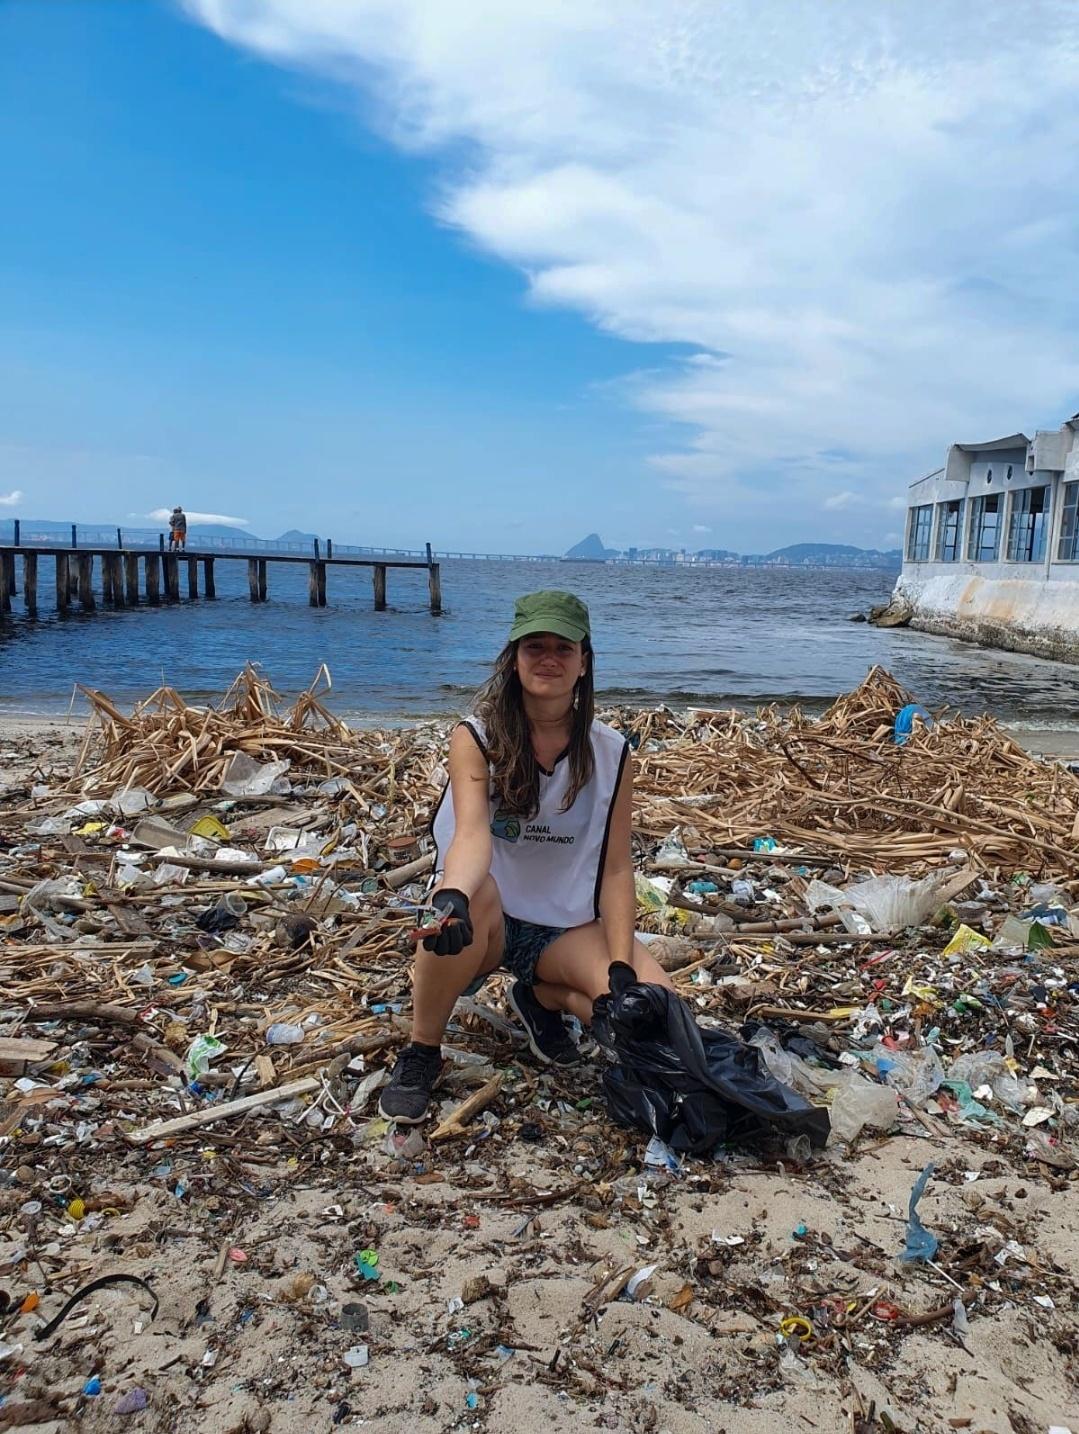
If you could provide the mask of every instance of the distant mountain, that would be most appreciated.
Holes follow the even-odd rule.
[[[275,541],[282,542],[294,542],[313,543],[317,536],[316,534],[308,533],[295,529],[291,529],[281,534]]]
[[[217,524],[194,524],[188,526],[188,533],[189,539],[193,537],[216,537],[220,538],[255,537],[248,529],[229,525]],[[167,528],[167,524],[159,525]]]
[[[566,559],[582,561],[603,561],[610,557],[618,556],[618,550],[605,548],[598,534],[592,533],[569,549],[565,555]]]
[[[844,544],[814,543],[800,543],[777,549],[757,560],[766,563],[818,566],[893,568],[902,567],[902,553],[897,549],[883,551]]]

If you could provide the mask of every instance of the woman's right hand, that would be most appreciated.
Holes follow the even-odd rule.
[[[437,932],[424,938],[422,942],[424,948],[438,955],[456,955],[472,943],[474,931],[471,921],[468,896],[456,888],[443,887],[431,897],[430,904],[442,916],[442,924]]]

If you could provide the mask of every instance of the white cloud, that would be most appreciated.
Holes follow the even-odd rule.
[[[712,528],[710,526],[702,524],[693,524],[693,531],[696,533],[706,534],[712,532]]]
[[[224,36],[271,58],[353,83],[370,118],[400,147],[433,154],[443,165],[436,212],[477,246],[527,272],[534,301],[576,309],[612,335],[688,346],[689,356],[644,371],[628,391],[635,406],[670,423],[672,436],[653,457],[662,480],[704,511],[768,520],[776,510],[841,514],[856,505],[834,502],[836,470],[879,505],[942,455],[945,444],[1057,421],[1077,407],[1076,197],[1079,193],[1079,33],[1071,0],[984,0],[972,25],[969,0],[904,5],[870,0],[501,0],[183,0],[190,12]]]
[[[250,520],[226,515],[185,510],[186,517],[189,525],[210,524],[239,528],[250,527]],[[171,508],[163,507],[151,511],[146,516],[154,521],[167,522],[171,515]]]
[[[21,490],[16,489],[6,494],[0,494],[0,507],[16,507],[22,502],[24,495]]]
[[[824,500],[823,507],[829,511],[842,511],[861,504],[864,500],[861,495],[850,490],[846,490],[830,495]]]

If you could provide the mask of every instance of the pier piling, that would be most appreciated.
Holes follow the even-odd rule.
[[[160,603],[160,554],[148,553],[145,558],[145,584],[146,600],[148,604],[156,606]]]
[[[198,559],[194,557],[189,557],[186,559],[187,565],[188,587],[188,596],[190,600],[197,600],[199,595],[198,588]]]
[[[139,585],[138,554],[130,552],[126,552],[123,557],[124,573],[126,593],[126,605],[131,606],[137,606],[139,599]]]
[[[77,569],[78,595],[81,608],[86,612],[92,612],[97,608],[93,588],[93,554],[88,552],[79,552],[77,558]]]
[[[33,617],[37,617],[37,578],[38,572],[37,553],[24,553],[23,564],[24,598],[27,614]]]
[[[206,556],[203,560],[204,590],[204,596],[206,600],[216,600],[216,595],[214,569],[214,558]]]
[[[384,611],[386,607],[386,566],[382,564],[376,564],[373,571],[374,607],[376,611]]]
[[[168,602],[178,602],[180,598],[179,583],[179,560],[175,553],[165,555],[163,560],[164,566],[164,577],[165,597]]]
[[[309,582],[308,586],[309,598],[309,605],[315,607],[326,607],[326,561],[313,560],[309,564]]]
[[[69,560],[66,553],[58,553],[55,558],[55,587],[57,612],[65,615],[69,610],[70,590]]]

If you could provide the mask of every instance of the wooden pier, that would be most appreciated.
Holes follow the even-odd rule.
[[[308,564],[308,605],[319,608],[327,606],[327,568],[371,568],[375,611],[387,608],[387,571],[390,567],[427,570],[430,611],[437,616],[442,610],[440,565],[427,544],[425,559],[366,558],[334,555],[331,541],[324,548],[316,541],[312,556],[269,553],[253,556],[194,550],[177,551],[90,547],[23,546],[17,543],[0,546],[0,618],[10,614],[18,594],[18,565],[21,558],[23,599],[27,616],[39,615],[38,558],[51,557],[55,566],[55,610],[64,615],[74,608],[93,613],[99,604],[110,609],[180,602],[182,575],[188,601],[216,599],[215,565],[236,561],[247,565],[249,601],[262,604],[268,600],[270,564]]]

